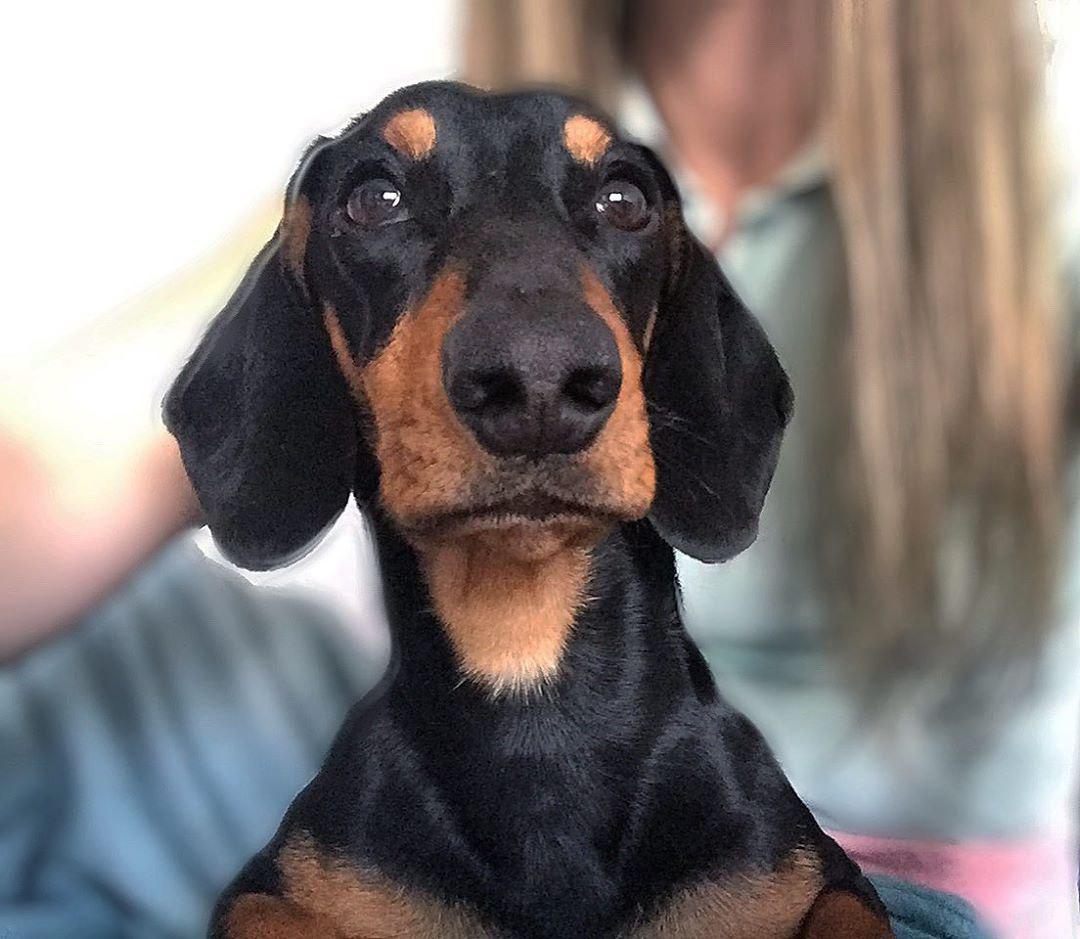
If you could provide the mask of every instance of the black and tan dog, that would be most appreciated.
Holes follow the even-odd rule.
[[[710,562],[727,559],[751,543],[792,402],[787,379],[765,337],[704,249],[686,233],[672,181],[648,151],[620,140],[606,121],[579,103],[551,93],[493,96],[448,83],[404,89],[306,156],[289,190],[282,225],[171,390],[165,412],[216,538],[231,557],[252,568],[282,563],[319,537],[355,492],[376,534],[396,650],[395,665],[379,690],[351,712],[320,773],[293,803],[278,833],[222,895],[210,934],[239,937],[884,937],[892,934],[874,890],[798,799],[754,728],[724,702],[678,617],[673,547]]]

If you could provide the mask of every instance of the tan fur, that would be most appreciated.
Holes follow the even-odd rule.
[[[649,428],[642,381],[642,359],[622,318],[616,309],[610,296],[594,273],[586,267],[583,274],[583,289],[586,302],[608,326],[615,338],[622,366],[622,383],[614,411],[585,456],[586,462],[593,476],[609,487],[617,489],[619,501],[626,509],[629,517],[640,517],[646,515],[655,495],[656,475],[655,464],[649,442]]]
[[[690,889],[674,899],[658,916],[628,933],[628,939],[791,939],[799,933],[799,927],[822,887],[819,859],[807,850],[796,850],[781,870],[767,874],[749,874],[732,877],[720,883],[705,884]],[[877,939],[878,933],[870,933],[870,937]],[[821,933],[813,935],[824,937],[831,934]]]
[[[362,398],[362,373],[354,360],[337,313],[331,304],[324,302],[323,317],[323,322],[329,337],[333,353],[340,369],[350,389],[359,402]]]
[[[610,132],[594,119],[580,114],[569,117],[564,124],[563,133],[564,146],[574,159],[581,163],[592,166],[608,149],[613,141]]]
[[[331,920],[309,913],[280,898],[262,894],[243,894],[235,900],[225,916],[225,935],[230,939],[312,939],[344,939]]]
[[[320,851],[305,832],[291,836],[277,859],[283,882],[283,897],[249,894],[239,897],[225,916],[228,939],[291,939],[302,937],[340,939],[494,939],[499,933],[483,926],[472,911],[462,907],[450,907],[421,892],[397,886],[381,874],[356,868],[351,863]],[[682,893],[652,919],[620,934],[629,939],[794,939],[887,939],[892,933],[852,895],[838,892],[820,893],[822,885],[819,862],[813,854],[799,850],[777,873],[736,876],[719,883],[699,885]]]
[[[373,414],[376,433],[376,453],[381,469],[381,497],[383,504],[406,530],[435,513],[467,503],[469,483],[492,469],[493,458],[482,449],[457,417],[442,385],[441,352],[445,335],[463,311],[465,281],[462,272],[447,268],[436,277],[426,296],[398,322],[386,346],[359,374],[359,386],[354,389]]]
[[[305,937],[332,939],[469,939],[482,939],[494,935],[485,930],[470,912],[459,908],[451,908],[422,893],[397,886],[378,873],[358,869],[346,861],[320,852],[305,832],[291,837],[277,858],[283,881],[283,898],[250,895],[240,896],[226,917],[229,939],[271,939]]]
[[[645,353],[647,353],[651,345],[657,319],[658,310],[654,307],[647,320],[642,341],[642,347]]]
[[[892,939],[894,934],[890,926],[873,913],[853,894],[843,891],[828,890],[819,895],[813,905],[799,934],[800,939]]]
[[[531,522],[495,533],[430,545],[422,551],[436,613],[445,626],[463,671],[496,693],[528,691],[555,677],[575,615],[582,603],[589,570],[589,554],[586,548],[575,546],[576,534]]]
[[[427,110],[419,108],[399,112],[391,117],[382,129],[382,137],[398,151],[414,160],[421,160],[430,155],[434,149],[437,137],[437,130],[435,120]]]
[[[282,255],[287,266],[302,280],[304,273],[304,263],[308,239],[311,231],[311,205],[304,196],[297,196],[293,203],[287,208],[281,228]]]

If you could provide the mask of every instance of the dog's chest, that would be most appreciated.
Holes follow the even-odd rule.
[[[737,873],[756,849],[764,896],[799,894],[790,905],[797,915],[815,884],[799,875],[793,890],[767,873],[783,870],[787,851],[772,819],[755,811],[740,775],[712,739],[719,729],[699,707],[683,710],[662,729],[647,721],[614,722],[604,710],[596,721],[569,714],[561,701],[554,718],[538,708],[485,725],[485,734],[477,733],[468,708],[456,711],[457,726],[429,721],[404,728],[388,713],[341,749],[299,801],[291,821],[310,839],[311,851],[293,852],[296,870],[286,877],[285,897],[318,899],[306,907],[334,918],[343,934],[489,939],[552,939],[556,937],[633,935],[639,911],[656,911],[683,887],[723,870],[733,872],[739,891],[720,885],[720,899],[706,898],[725,918],[744,909],[743,887],[756,883]],[[369,931],[375,921],[388,924],[384,933]],[[768,935],[736,930],[715,935]],[[776,850],[761,853],[761,845],[775,843]]]
[[[375,731],[364,746],[367,755],[352,792],[310,793],[322,817],[328,806],[350,802],[355,813],[344,836],[328,840],[346,845],[351,867],[377,871],[399,888],[412,889],[445,905],[483,911],[484,919],[514,936],[600,935],[617,916],[626,892],[619,873],[621,840],[632,795],[632,773],[617,772],[618,759],[580,729],[542,718],[540,709],[493,728],[482,746],[466,746],[447,728],[437,746],[430,739],[408,749],[400,746],[405,733]]]
[[[619,879],[620,833],[625,826],[628,795],[625,779],[614,773],[588,741],[525,722],[517,726],[514,740],[502,741],[499,750],[474,759],[471,771],[462,766],[447,783],[443,796],[454,804],[467,843],[485,872],[476,901],[486,908],[500,911],[500,918],[521,935],[588,935],[615,914],[623,892]]]
[[[343,854],[352,869],[374,871],[397,890],[413,891],[446,907],[470,910],[508,936],[531,937],[614,934],[639,904],[646,906],[716,860],[718,793],[725,790],[708,758],[714,729],[695,708],[676,721],[658,721],[655,709],[641,706],[642,683],[588,682],[541,701],[495,707],[481,700],[426,700],[420,681],[398,684],[370,723],[345,731],[321,776],[304,796],[295,820],[311,830],[315,843]],[[676,724],[696,742],[687,752],[670,750],[661,727]],[[664,694],[664,709],[672,707],[671,695]]]

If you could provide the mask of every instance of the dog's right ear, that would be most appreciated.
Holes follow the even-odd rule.
[[[266,245],[171,387],[164,404],[164,421],[179,443],[181,455],[214,537],[227,557],[246,568],[263,569],[289,562],[317,540],[344,508],[356,476],[357,423],[345,383],[334,361],[327,334],[310,298],[303,271],[311,205],[300,192],[302,178],[318,151],[316,146],[297,172],[287,197],[285,217],[273,239]]]

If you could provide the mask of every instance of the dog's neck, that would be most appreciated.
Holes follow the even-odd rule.
[[[592,551],[583,544],[566,544],[564,532],[513,530],[418,546],[420,564],[429,594],[431,607],[451,643],[458,667],[468,680],[486,686],[493,695],[526,694],[555,680],[579,610],[588,602],[587,592],[592,564]]]
[[[646,521],[618,526],[597,546],[551,557],[508,576],[504,570],[495,583],[484,584],[486,557],[450,560],[438,575],[450,579],[449,589],[478,592],[474,620],[450,627],[443,621],[430,584],[432,559],[406,542],[386,520],[373,520],[399,673],[396,683],[414,702],[421,697],[442,709],[473,701],[486,707],[516,707],[575,696],[582,686],[603,687],[631,668],[672,669],[685,676],[684,664],[657,648],[654,655],[642,655],[645,646],[658,646],[681,659],[682,632],[677,613],[673,553]],[[499,685],[473,673],[473,664],[462,656],[462,639],[453,629],[475,628],[480,634],[464,641],[484,646],[494,656],[514,656],[516,648],[525,660],[543,655],[552,666],[534,674],[536,681]],[[563,590],[551,591],[552,577],[574,578],[575,606],[570,611],[531,608],[527,613],[568,617],[565,630],[531,634],[518,604],[562,604]],[[554,655],[547,647],[553,642],[560,646]]]

